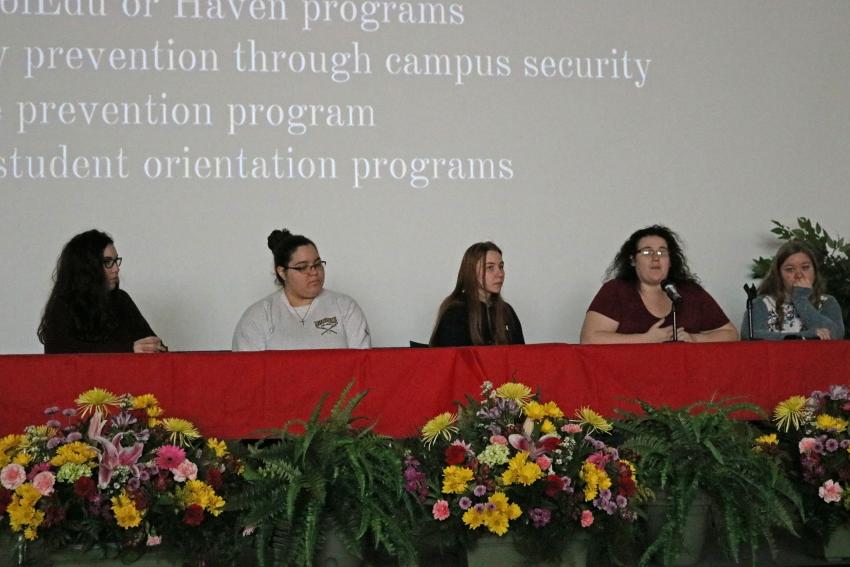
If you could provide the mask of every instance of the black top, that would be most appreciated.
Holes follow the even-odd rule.
[[[100,341],[88,341],[81,338],[73,327],[73,317],[67,305],[61,301],[56,303],[49,326],[46,330],[44,349],[45,354],[76,353],[102,353],[133,352],[133,343],[138,340],[155,334],[129,295],[121,289],[110,291],[111,305],[117,325],[114,330]]]
[[[448,307],[440,320],[435,331],[431,346],[473,346],[472,340],[469,329],[467,303],[455,302]],[[525,344],[521,324],[515,312],[510,305],[506,303],[508,310],[508,319],[506,325],[506,333],[509,344]],[[485,345],[494,345],[492,324],[495,317],[493,306],[480,302],[483,326],[482,331],[482,336]]]

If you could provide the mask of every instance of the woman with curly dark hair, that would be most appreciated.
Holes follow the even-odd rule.
[[[168,350],[155,334],[128,294],[119,288],[119,274],[122,258],[118,256],[113,240],[108,234],[97,230],[89,230],[73,237],[62,250],[54,274],[54,286],[47,303],[38,329],[38,336],[44,347],[45,354],[99,352],[126,352],[149,353]]]
[[[716,342],[737,340],[737,330],[712,297],[699,285],[696,277],[691,273],[676,234],[666,226],[654,225],[637,231],[623,244],[605,275],[608,279],[593,300],[587,312],[581,332],[581,342],[591,344],[620,343],[655,343],[673,340],[672,316],[673,302],[661,284],[673,284],[681,297],[676,306],[677,324],[677,340],[688,342]]]

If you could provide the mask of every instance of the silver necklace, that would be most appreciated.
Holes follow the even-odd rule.
[[[303,327],[305,325],[305,321],[307,317],[312,306],[312,300],[308,305],[302,317],[298,311],[298,308],[293,306],[292,309],[296,318],[297,318]]]

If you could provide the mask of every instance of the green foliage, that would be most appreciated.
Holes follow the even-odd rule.
[[[258,562],[261,566],[272,565],[310,566],[323,542],[323,534],[333,525],[347,550],[361,557],[364,543],[369,542],[377,549],[399,558],[402,564],[412,563],[415,555],[411,536],[413,508],[403,487],[401,454],[391,439],[375,434],[370,428],[358,429],[351,426],[358,420],[351,415],[367,392],[362,392],[348,399],[353,381],[343,391],[326,418],[319,418],[328,396],[323,396],[307,421],[293,419],[274,435],[249,447],[244,474],[250,488],[230,504],[243,512],[243,525],[257,527]]]
[[[636,453],[638,457],[639,483],[653,491],[664,491],[671,503],[659,535],[645,550],[640,565],[647,565],[654,559],[664,565],[671,565],[680,552],[685,519],[694,500],[701,494],[709,499],[717,523],[719,544],[734,561],[739,562],[741,548],[747,546],[755,563],[756,552],[763,539],[775,554],[772,530],[778,527],[794,533],[795,519],[803,515],[799,494],[774,459],[752,449],[757,432],[750,423],[729,417],[736,412],[762,413],[758,407],[751,404],[720,402],[700,402],[680,409],[658,408],[638,400],[644,414],[625,414],[625,419],[617,423],[617,428],[627,434],[620,450]]]
[[[771,231],[780,241],[798,240],[807,243],[818,253],[819,277],[825,279],[827,292],[835,297],[842,309],[845,331],[845,338],[850,338],[850,242],[845,242],[844,238],[831,236],[819,223],[813,224],[810,219],[800,216],[797,220],[798,228],[792,228],[774,220],[770,221],[775,225]],[[752,261],[751,276],[761,280],[767,274],[773,257],[760,257]]]

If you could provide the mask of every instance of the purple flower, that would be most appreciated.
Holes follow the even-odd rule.
[[[485,506],[486,510],[492,512],[496,510],[496,504],[492,502],[489,502],[485,504]]]
[[[819,454],[824,454],[824,443],[817,439],[813,446],[814,451]]]
[[[77,431],[72,431],[74,432],[69,433],[66,438],[65,440],[68,444],[69,443],[81,440],[82,438],[82,434]]]
[[[486,486],[482,485],[476,485],[473,490],[473,494],[478,497],[481,497],[485,495],[487,491]]]
[[[846,439],[840,442],[840,447],[843,449],[847,449],[849,446],[850,448],[850,440]]]
[[[461,498],[460,499],[458,503],[459,507],[463,510],[467,510],[472,506],[472,502],[470,498],[465,496]]]
[[[122,412],[117,415],[113,417],[113,421],[114,425],[121,428],[125,428],[137,422],[137,419],[131,414],[126,412]]]
[[[831,438],[826,441],[825,446],[826,450],[831,453],[831,452],[835,452],[839,447],[839,444],[837,440]]]
[[[66,417],[71,417],[75,415],[76,415],[76,409],[72,408],[67,408],[62,410],[62,415]]]
[[[55,429],[59,429],[61,427],[61,423],[54,419],[52,419],[46,422],[47,426]],[[57,410],[58,412],[58,407]]]
[[[58,437],[52,437],[46,442],[47,449],[51,450],[55,448],[62,443],[62,439]]]
[[[530,512],[530,517],[532,521],[535,528],[541,528],[547,525],[551,520],[551,511],[547,509],[543,508],[533,508]]]
[[[834,400],[844,400],[848,398],[848,394],[850,394],[850,390],[847,386],[841,385],[831,385],[829,391],[829,396]]]
[[[610,500],[610,499],[612,495],[611,491],[608,489],[601,489],[599,493],[600,497],[605,501]]]
[[[59,408],[55,406],[52,406],[45,409],[44,412],[45,415],[51,415],[55,413],[59,412]]]
[[[474,510],[478,513],[483,513],[484,511],[484,504],[480,503],[478,503],[473,506]]]
[[[615,500],[618,507],[618,508],[623,509],[628,505],[628,501],[626,497],[622,495],[618,495]]]

